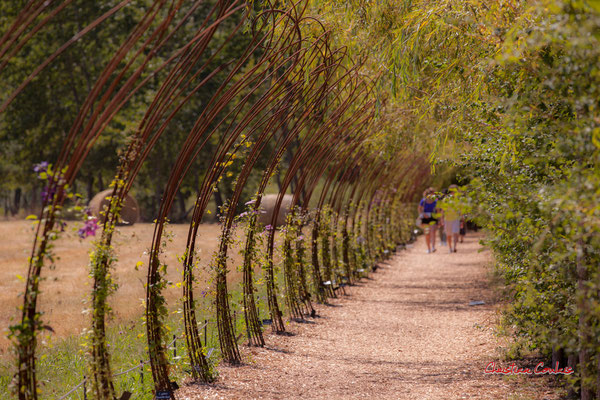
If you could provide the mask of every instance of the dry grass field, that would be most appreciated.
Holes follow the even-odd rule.
[[[72,221],[56,244],[54,252],[58,258],[54,269],[45,269],[43,273],[44,280],[41,285],[40,308],[45,314],[43,318],[44,322],[52,327],[56,338],[78,333],[90,324],[86,312],[86,302],[89,297],[91,280],[88,275],[88,263],[92,237],[85,240],[79,238],[75,231],[81,225]],[[138,321],[143,312],[143,301],[145,294],[146,267],[148,258],[146,253],[151,243],[154,224],[141,223],[130,227],[119,227],[114,242],[118,259],[115,269],[115,277],[120,287],[110,300],[114,313],[114,322]],[[0,331],[0,357],[6,355],[9,344],[6,334],[10,325],[19,317],[18,307],[22,304],[23,278],[27,273],[27,259],[31,250],[34,225],[29,221],[0,221],[0,305]],[[162,260],[168,264],[168,279],[175,284],[168,288],[166,295],[169,304],[176,307],[182,291],[174,285],[182,279],[182,270],[176,257],[183,253],[189,225],[169,225],[168,229],[172,234],[173,239],[167,246]],[[208,224],[200,226],[197,247],[200,253],[198,290],[206,289],[209,285],[208,265],[218,244],[220,229],[218,224]],[[239,282],[241,275],[237,269],[241,257],[235,247],[229,252],[234,261],[230,266],[230,283]],[[136,271],[136,264],[141,260],[145,265]]]

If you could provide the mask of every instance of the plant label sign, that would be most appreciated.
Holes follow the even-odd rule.
[[[171,391],[167,390],[162,390],[164,391],[157,391],[156,393],[155,400],[170,400],[171,398]]]

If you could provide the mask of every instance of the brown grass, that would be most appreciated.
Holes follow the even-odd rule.
[[[42,275],[45,279],[41,286],[42,293],[39,299],[39,307],[44,312],[43,321],[54,329],[53,337],[61,337],[78,333],[90,323],[84,311],[87,307],[86,301],[89,297],[91,280],[88,274],[89,255],[93,238],[79,239],[75,231],[80,225],[73,222],[68,225],[64,234],[55,244],[54,254],[58,257],[55,269],[45,269]],[[126,322],[138,320],[143,311],[144,287],[148,257],[146,253],[151,243],[154,225],[146,222],[129,227],[118,227],[114,242],[118,259],[115,268],[115,277],[120,287],[111,299],[115,322]],[[6,334],[10,325],[15,323],[19,316],[18,306],[22,305],[22,294],[25,284],[23,278],[27,273],[27,262],[34,235],[34,225],[28,221],[9,221],[0,223],[0,266],[0,331],[0,356],[6,354],[9,344]],[[176,305],[182,290],[174,285],[182,280],[182,268],[176,257],[183,253],[189,225],[169,225],[168,229],[173,235],[173,240],[167,246],[162,260],[168,265],[167,278],[174,284],[166,290],[166,298],[170,305]],[[218,244],[220,226],[216,224],[205,224],[200,227],[197,243],[200,259],[198,272],[199,282],[198,290],[206,289],[209,285],[208,265]],[[235,248],[229,252],[234,261],[230,268],[230,283],[240,282],[241,273],[236,270],[242,259]],[[136,271],[135,266],[139,260],[145,263]]]

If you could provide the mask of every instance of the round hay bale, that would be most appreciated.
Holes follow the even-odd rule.
[[[140,215],[138,203],[133,197],[128,194],[125,198],[122,206],[118,225],[132,225],[139,221]],[[112,194],[114,189],[107,189],[95,195],[89,203],[89,207],[93,215],[97,217],[100,222],[103,222],[104,216],[100,213],[109,208],[110,202],[109,198]]]
[[[258,216],[258,222],[264,225],[267,225],[271,224],[271,221],[276,202],[277,202],[278,194],[267,194],[262,197],[260,208],[260,212]],[[286,221],[286,217],[290,209],[292,203],[293,197],[292,195],[284,195],[277,217],[276,222],[276,226],[280,226],[284,225]]]

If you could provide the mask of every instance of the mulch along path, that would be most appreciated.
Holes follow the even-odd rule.
[[[436,253],[428,254],[422,236],[416,243],[383,264],[370,277],[347,289],[347,295],[331,300],[329,305],[318,305],[318,317],[303,323],[290,322],[287,328],[294,336],[271,335],[267,326],[265,348],[251,348],[241,345],[245,364],[236,367],[219,365],[219,380],[211,385],[190,384],[177,391],[180,399],[489,399],[556,399],[556,395],[548,386],[549,378],[537,376],[505,376],[484,374],[485,367],[493,360],[505,366],[510,363],[502,360],[498,340],[491,331],[498,318],[497,298],[490,286],[490,252],[481,250],[478,236],[470,234],[458,248],[458,253],[449,254],[447,247],[438,245]],[[473,301],[484,301],[484,305],[468,305]]]

